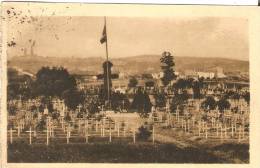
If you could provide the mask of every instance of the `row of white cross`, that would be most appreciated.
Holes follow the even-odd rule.
[[[205,121],[201,120],[201,119],[197,120],[193,117],[189,119],[185,118],[185,116],[180,116],[178,112],[174,115],[170,114],[171,113],[166,114],[166,120],[162,123],[168,125],[166,126],[171,126],[180,127],[186,133],[194,133],[194,135],[198,135],[199,136],[204,135],[207,140],[209,136],[212,131],[216,133],[215,135],[216,137],[220,137],[221,141],[229,136],[226,134],[230,133],[232,138],[234,138],[236,134],[239,137],[237,137],[239,142],[244,139],[245,139],[245,121],[244,116],[240,117],[241,123],[237,123],[238,119],[237,118],[233,119],[230,119],[229,122],[220,122],[215,118],[211,118],[211,120],[209,121]]]
[[[89,136],[90,138],[91,134],[89,131],[89,125],[93,124],[93,121],[95,121],[95,131],[98,132],[98,125],[100,128],[100,135],[101,137],[105,137],[106,127],[107,129],[107,124],[109,125],[109,142],[112,142],[112,132],[118,131],[117,132],[117,137],[120,137],[120,122],[115,122],[109,121],[109,123],[105,122],[108,120],[104,118],[103,118],[101,123],[96,120],[91,119],[89,124],[89,120],[78,120],[78,130],[79,134],[82,131],[81,122],[84,121],[84,129],[85,142],[88,143],[89,141]],[[46,143],[48,146],[50,141],[49,139],[54,136],[54,126],[52,122],[50,117],[48,117],[46,121],[46,128],[47,129],[42,132],[46,132]],[[69,144],[71,136],[71,132],[73,131],[71,124],[71,123],[65,122],[64,123],[64,119],[61,119],[61,122],[63,130],[66,134],[66,138],[67,144]],[[32,133],[34,134],[33,136],[36,137],[37,133],[36,126],[33,131],[31,126],[30,126],[28,131],[25,131],[29,133],[29,144],[32,144],[32,138]],[[13,141],[13,132],[17,132],[14,129],[13,131],[12,126],[9,131],[8,131],[10,135],[10,142],[12,145]],[[131,132],[132,133],[133,143],[136,143],[136,128],[133,128]],[[20,136],[20,132],[24,129],[24,122],[20,122],[22,123],[22,127],[21,128],[19,123],[18,125],[18,137]],[[155,130],[153,125],[152,134],[152,141],[154,144],[155,140]],[[123,127],[122,125],[123,131],[123,137],[126,137],[126,124],[127,126],[126,122]],[[114,124],[114,130],[112,130],[111,125]],[[73,125],[75,123],[73,122],[72,122]]]

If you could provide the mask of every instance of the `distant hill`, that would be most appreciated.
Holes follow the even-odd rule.
[[[8,60],[8,67],[15,67],[34,74],[43,66],[62,66],[68,69],[70,73],[83,74],[96,74],[102,72],[102,63],[106,60],[104,59],[94,57],[88,58],[65,57],[67,58],[53,57],[31,56],[19,56],[13,57]],[[213,71],[217,67],[222,67],[225,72],[249,72],[249,62],[247,61],[236,60],[221,58],[183,57],[175,57],[176,71],[194,70],[199,71]],[[160,55],[141,55],[137,56],[122,58],[112,58],[111,60],[114,65],[112,70],[115,72],[122,72],[130,74],[140,74],[145,73],[160,72]]]

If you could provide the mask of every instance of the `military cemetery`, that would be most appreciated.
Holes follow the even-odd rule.
[[[250,113],[250,91],[248,52],[239,53],[232,50],[233,41],[238,41],[232,33],[233,29],[220,18],[205,19],[201,18],[180,19],[170,18],[119,18],[106,16],[102,17],[87,16],[83,17],[40,17],[29,14],[28,10],[17,5],[5,7],[6,18],[9,19],[8,26],[9,34],[7,72],[7,110],[8,115],[7,130],[7,160],[11,163],[245,163],[249,163]],[[195,33],[205,36],[205,42],[199,41]],[[237,26],[244,25],[244,21],[239,19],[234,22]],[[204,25],[203,29],[209,29],[206,34],[200,30],[200,25]],[[140,56],[129,57],[136,51]],[[191,57],[186,57],[180,53],[189,53]],[[241,29],[241,40],[246,31]],[[157,55],[141,55],[149,52]],[[24,32],[17,33],[19,26]],[[141,31],[139,26],[143,27],[147,32]],[[126,38],[120,43],[121,35]],[[127,51],[122,47],[129,44]],[[206,48],[196,48],[200,44]],[[235,48],[241,47],[237,42]],[[192,50],[191,44],[197,49]],[[132,35],[136,38],[134,44]],[[231,33],[217,33],[222,31]],[[92,57],[90,53],[98,56]],[[218,58],[215,53],[220,54]],[[180,52],[186,50],[190,52]]]

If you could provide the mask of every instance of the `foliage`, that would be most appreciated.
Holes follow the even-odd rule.
[[[58,119],[60,115],[57,111],[56,111],[52,113],[52,119]]]
[[[193,81],[192,87],[194,96],[193,95],[194,99],[202,98],[200,97],[202,97],[202,93],[201,95],[200,91],[203,87],[203,80],[199,80],[197,81]]]
[[[222,112],[226,109],[230,108],[231,105],[227,99],[223,97],[224,98],[222,98],[216,103],[220,112]]]
[[[186,91],[185,91],[181,94],[175,94],[175,95],[172,99],[171,105],[170,106],[170,110],[172,111],[176,111],[177,109],[177,107],[180,111],[180,114],[182,114],[184,109],[185,104],[186,104],[189,97]]]
[[[51,97],[47,97],[41,96],[40,98],[41,104],[39,108],[40,111],[43,111],[46,106],[47,108],[49,113],[52,113],[53,111],[53,105],[51,99]]]
[[[153,78],[152,74],[146,73],[141,75],[142,79],[153,79]]]
[[[179,88],[180,90],[184,90],[182,89],[186,88],[186,84],[184,79],[181,78],[177,80],[176,83],[173,84],[173,88],[176,93],[178,93]]]
[[[30,111],[35,112],[37,111],[37,107],[34,105],[33,104],[30,108]]]
[[[64,118],[64,120],[68,122],[71,121],[71,115],[70,117],[69,113],[67,113]]]
[[[137,139],[147,141],[145,140],[149,140],[148,139],[151,135],[152,134],[146,127],[142,126],[138,128]]]
[[[160,60],[162,64],[161,66],[163,73],[163,78],[162,76],[161,80],[164,86],[167,86],[172,80],[176,79],[176,74],[175,76],[174,68],[175,64],[174,59],[170,52],[163,52],[162,54],[162,58],[161,56]]]
[[[155,86],[155,82],[153,81],[148,81],[146,82],[145,83],[145,87],[154,87]]]
[[[154,95],[157,108],[158,107],[165,107],[166,105],[166,100],[167,102],[165,93],[158,93]]]
[[[142,117],[147,117],[148,114],[151,110],[152,105],[148,94],[139,88],[138,88],[137,92],[134,96],[133,102],[132,103],[131,108],[137,110],[138,114],[139,112]]]
[[[27,100],[30,98],[31,98],[32,91],[31,89],[33,82],[32,78],[30,76],[26,75],[18,75],[18,73],[15,69],[9,68],[8,67],[7,75],[8,79],[7,92],[7,99],[9,100],[18,99]]]
[[[126,95],[122,93],[118,92],[113,92],[111,96],[111,108],[115,111],[120,111],[124,109],[128,110],[129,109],[130,103]]]
[[[194,85],[194,80],[191,78],[187,79],[183,79],[181,78],[177,80],[176,83],[173,84],[173,89],[177,95],[178,93],[179,89],[182,93],[185,89],[192,88]],[[195,87],[200,87],[200,85],[198,85]]]
[[[7,109],[8,107],[8,114],[11,115],[16,115],[17,110],[18,110],[16,106],[14,105],[8,105]]]
[[[81,92],[76,89],[69,89],[71,90],[67,90],[63,92],[62,98],[63,98],[65,103],[67,107],[73,110],[76,110],[78,105],[80,104],[82,105],[84,101],[84,96],[82,92]]]
[[[251,93],[247,92],[242,95],[245,100],[249,105],[250,101],[250,94]]]
[[[138,83],[138,80],[134,77],[133,77],[129,79],[129,82],[128,87],[136,87]]]
[[[64,91],[68,90],[72,90],[76,88],[76,81],[74,77],[69,74],[67,70],[61,67],[62,68],[52,67],[54,68],[44,67],[37,72],[36,76],[36,80],[34,86],[34,91],[36,96],[41,96],[39,95],[48,96],[56,96],[61,97]]]
[[[204,110],[212,110],[216,108],[217,104],[217,103],[214,98],[215,97],[209,96],[207,97],[206,98],[202,103],[201,105]]]
[[[100,103],[98,98],[93,98],[90,97],[86,99],[89,100],[86,105],[87,109],[87,111],[88,111],[90,115],[92,115],[99,112],[100,111],[99,107]]]
[[[40,120],[41,121],[37,123],[36,128],[42,130],[46,127],[46,122],[44,118],[43,118]]]
[[[234,100],[239,100],[240,98],[240,94],[238,93],[234,93],[231,98],[236,99]]]

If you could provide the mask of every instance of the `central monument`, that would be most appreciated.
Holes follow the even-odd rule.
[[[106,17],[104,17],[104,26],[101,39],[100,38],[100,42],[101,44],[105,43],[106,49],[106,60],[103,64],[104,73],[103,74],[104,82],[103,89],[103,93],[102,95],[105,101],[105,105],[109,105],[108,106],[110,109],[111,101],[111,90],[112,86],[111,75],[111,67],[114,65],[109,61],[108,52],[108,41],[107,34],[106,21]]]
[[[103,91],[104,91],[103,94],[103,98],[108,101],[106,102],[109,103],[111,96],[112,81],[111,78],[111,69],[113,65],[110,61],[105,61],[103,64],[103,80],[104,78]]]

